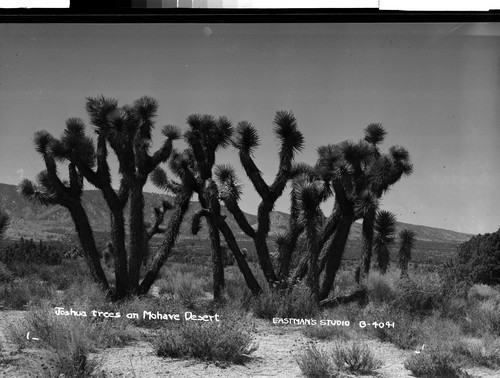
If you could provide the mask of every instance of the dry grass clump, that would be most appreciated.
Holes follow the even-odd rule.
[[[372,374],[376,370],[382,366],[382,362],[374,357],[372,352],[367,345],[361,344],[355,342],[350,346],[346,346],[343,344],[335,343],[333,351],[333,361],[340,370],[355,374]]]
[[[30,305],[35,305],[40,304],[46,300],[55,297],[55,290],[49,285],[42,282],[35,282],[29,279],[24,278],[3,284],[0,288],[0,304],[7,309],[18,310],[24,310]]]
[[[183,273],[179,271],[174,272],[158,281],[156,284],[159,288],[159,294],[164,295],[166,294],[181,302],[189,308],[194,308],[195,305],[198,298],[203,295],[203,288],[205,280],[191,272],[187,272]]]
[[[383,322],[387,322],[394,323],[394,327],[381,327],[367,326],[367,331],[380,340],[384,342],[390,342],[401,349],[411,349],[417,346],[422,338],[421,327],[421,321],[410,314],[406,312],[393,308],[386,304],[381,306],[368,306],[365,310],[365,319],[376,320]]]
[[[500,292],[492,287],[484,284],[476,284],[471,287],[467,293],[467,297],[468,301],[472,302],[476,302],[487,301],[492,300],[493,302],[500,303]]]
[[[271,319],[275,317],[286,318],[312,318],[317,316],[319,312],[319,307],[317,303],[313,298],[308,288],[301,283],[294,285],[292,289],[285,292],[272,291],[267,289],[260,295],[252,300],[252,307],[254,314],[258,317],[266,319]]]
[[[405,368],[411,371],[414,376],[418,377],[437,378],[435,377],[458,378],[462,378],[471,377],[467,373],[460,368],[451,352],[446,350],[433,349],[429,349],[418,354],[414,354],[406,360],[404,364]]]
[[[309,378],[331,378],[338,377],[339,373],[334,364],[332,363],[331,354],[319,349],[313,344],[309,344],[306,348],[299,353],[295,358],[303,374]]]
[[[191,357],[206,361],[218,362],[224,364],[243,364],[249,359],[251,354],[257,350],[258,345],[254,343],[251,335],[240,320],[231,316],[221,316],[220,321],[206,322],[200,322],[186,321],[175,325],[175,327],[170,327],[159,334],[153,343],[158,356],[180,358],[187,358]]]
[[[484,366],[493,369],[500,367],[500,340],[491,337],[479,338],[462,339],[454,345],[453,353],[465,359],[470,364],[476,366]]]
[[[463,323],[463,328],[466,333],[476,336],[491,335],[500,336],[500,303],[498,303],[493,299],[487,299],[489,300],[479,302],[471,303],[466,310],[466,315],[465,320]]]
[[[330,353],[311,344],[309,345],[295,358],[304,375],[308,377],[346,377],[344,373],[353,374],[374,374],[376,370],[382,366],[382,362],[375,358],[371,350],[365,344],[354,343],[350,345],[335,343]]]
[[[387,274],[383,275],[378,272],[371,272],[368,278],[367,283],[368,296],[370,303],[374,303],[378,304],[389,303],[395,300],[396,296],[396,286],[399,280],[400,279],[396,276],[396,272],[391,270]]]

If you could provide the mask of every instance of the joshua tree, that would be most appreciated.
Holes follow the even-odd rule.
[[[230,121],[224,117],[216,118],[209,115],[191,115],[187,120],[189,128],[184,134],[184,138],[189,147],[186,153],[190,158],[190,163],[185,170],[191,176],[194,183],[194,190],[197,194],[202,208],[193,218],[192,227],[193,235],[199,231],[201,218],[205,217],[207,221],[212,249],[213,282],[214,288],[214,299],[219,301],[222,297],[222,290],[224,286],[224,264],[220,238],[221,232],[228,246],[231,250],[248,286],[254,294],[258,294],[261,290],[240,249],[232,232],[221,213],[219,198],[225,195],[219,193],[219,189],[213,178],[216,152],[221,148],[225,148],[229,145],[233,131]],[[216,166],[215,175],[219,181],[226,181],[228,175],[234,174],[230,167],[222,166]],[[229,185],[225,190],[237,199],[241,194],[241,187]]]
[[[320,232],[319,245],[321,249],[320,270],[325,272],[321,286],[319,298],[324,299],[329,295],[337,272],[340,266],[345,247],[352,223],[358,219],[363,219],[363,244],[360,271],[361,276],[367,275],[370,266],[373,240],[373,228],[379,200],[386,191],[404,175],[409,175],[412,171],[408,152],[402,147],[391,147],[388,154],[381,154],[379,147],[384,138],[386,133],[380,124],[370,124],[365,130],[365,138],[357,142],[345,141],[335,145],[322,146],[318,150],[319,157],[314,170],[314,174],[319,177],[334,195],[335,199],[331,215],[326,219]],[[302,278],[307,272],[307,259],[303,258],[295,271],[294,280]]]
[[[398,234],[400,241],[400,245],[399,252],[398,256],[401,273],[401,278],[408,277],[408,266],[411,259],[411,252],[414,245],[416,235],[413,231],[406,229],[402,229]]]
[[[60,179],[57,170],[57,166],[53,149],[57,142],[55,138],[46,131],[39,131],[35,133],[34,141],[36,150],[42,155],[46,168],[45,170],[39,173],[36,184],[25,178],[19,185],[20,193],[29,200],[44,205],[53,205],[58,204],[68,209],[74,223],[91,275],[95,281],[101,285],[104,290],[109,290],[109,286],[101,265],[92,230],[85,210],[82,205],[83,178],[81,174],[77,169],[74,163],[68,163],[69,178],[69,182]],[[89,154],[85,156],[87,164],[94,165],[95,154]]]
[[[242,231],[253,239],[261,268],[270,286],[274,286],[278,279],[273,266],[267,243],[267,239],[270,229],[270,215],[276,201],[282,194],[288,181],[293,177],[293,162],[296,152],[301,151],[304,145],[304,139],[302,134],[298,129],[296,118],[291,112],[278,111],[274,119],[274,132],[280,143],[278,172],[272,184],[268,185],[264,180],[261,172],[253,161],[253,154],[260,141],[257,131],[251,123],[244,121],[239,123],[236,129],[236,135],[232,143],[238,150],[240,161],[247,175],[261,199],[257,212],[258,223],[256,230],[251,226],[238,205],[239,197],[233,195],[231,190],[227,190],[225,188],[238,182],[233,170],[227,172],[224,177],[225,181],[219,183],[225,190],[222,199],[226,207],[232,214]]]
[[[377,257],[377,264],[380,272],[383,276],[386,272],[390,262],[390,255],[388,246],[394,242],[394,236],[396,219],[396,215],[388,211],[383,210],[378,212],[374,228],[377,233],[374,240],[374,250]]]
[[[117,100],[101,97],[87,99],[86,108],[97,135],[96,143],[85,134],[85,124],[80,118],[67,119],[65,131],[60,139],[56,139],[44,131],[37,134],[35,140],[37,148],[44,158],[47,169],[39,176],[40,192],[30,181],[24,181],[21,186],[23,194],[45,204],[59,203],[71,210],[72,200],[80,204],[82,214],[73,219],[78,230],[80,219],[88,219],[80,201],[84,178],[101,191],[110,210],[111,224],[111,251],[114,256],[116,284],[113,297],[118,298],[139,293],[140,268],[146,254],[148,237],[159,231],[159,227],[146,230],[144,219],[144,205],[143,188],[148,177],[159,164],[167,161],[172,150],[172,141],[180,137],[180,131],[172,126],[165,126],[162,132],[167,138],[157,152],[150,154],[151,135],[158,106],[156,100],[149,97],[142,97],[132,104],[118,107]],[[115,152],[119,164],[120,186],[118,190],[113,189],[108,160],[108,146]],[[56,159],[69,162],[70,176],[69,188],[57,176]],[[130,198],[130,249],[127,254],[125,243],[125,206]],[[92,259],[94,246],[83,247],[86,243],[95,244],[92,237],[88,236],[93,232],[88,225],[87,236],[79,237],[83,249],[88,251],[88,258]],[[91,264],[97,275],[102,270],[98,261]],[[98,281],[104,285],[105,278],[103,274]],[[63,194],[71,196],[71,200],[63,198]]]
[[[299,213],[297,223],[299,228],[304,230],[306,241],[306,248],[308,252],[308,270],[306,282],[314,298],[318,300],[319,294],[319,273],[318,262],[320,249],[319,248],[319,234],[323,219],[320,205],[323,200],[324,192],[321,183],[317,181],[310,181],[303,176],[298,179],[294,180],[294,191],[297,196],[296,205]]]

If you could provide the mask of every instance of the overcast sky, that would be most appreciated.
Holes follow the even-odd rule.
[[[235,123],[244,120],[252,122],[259,131],[263,143],[256,152],[256,162],[270,183],[277,171],[277,142],[272,133],[272,120],[277,110],[293,110],[305,135],[306,147],[296,160],[314,163],[319,145],[361,138],[367,123],[381,122],[389,133],[382,150],[396,144],[404,146],[410,151],[415,170],[413,175],[399,181],[383,199],[382,208],[395,212],[399,221],[473,233],[493,232],[500,228],[500,169],[500,97],[500,24],[447,24],[231,24],[169,24],[98,25],[84,24],[0,24],[0,183],[16,184],[23,178],[33,178],[44,167],[32,144],[34,131],[45,129],[58,136],[62,133],[66,118],[77,116],[89,121],[84,110],[85,97],[103,94],[117,99],[123,105],[145,94],[155,97],[160,104],[156,149],[161,141],[160,126],[169,123],[185,128],[186,117],[194,112],[228,116]],[[259,198],[245,177],[234,150],[230,148],[220,154],[219,162],[232,162],[246,186],[241,208],[255,215]],[[276,210],[288,211],[289,202],[285,195],[277,204]],[[147,191],[156,190],[148,184]]]

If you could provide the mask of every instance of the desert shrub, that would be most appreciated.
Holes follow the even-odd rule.
[[[103,310],[109,306],[109,302],[105,292],[104,292],[99,285],[92,281],[91,277],[82,277],[82,278],[71,283],[68,289],[63,292],[58,298],[58,305],[65,307],[72,307],[84,310]]]
[[[461,359],[465,358],[466,361],[471,364],[477,366],[483,366],[494,369],[500,367],[500,341],[491,337],[484,337],[486,338],[474,339],[463,339],[455,344],[452,351],[456,355],[460,356]]]
[[[321,378],[334,377],[338,376],[330,354],[318,348],[314,345],[310,344],[295,357],[296,360],[303,374],[309,378]]]
[[[406,369],[411,371],[416,377],[424,377],[433,378],[437,377],[448,378],[457,378],[468,377],[467,373],[461,370],[459,366],[454,360],[452,353],[448,351],[438,350],[421,351],[421,353],[412,355],[405,361],[404,365]]]
[[[266,290],[252,301],[252,308],[256,316],[265,319],[272,319],[273,317],[290,318],[304,318],[315,317],[319,312],[319,308],[317,303],[313,298],[308,288],[304,285],[300,283],[292,287],[292,289],[285,292],[281,291],[276,291]]]
[[[179,270],[163,279],[160,285],[160,295],[166,294],[170,294],[176,299],[180,301],[190,308],[193,308],[197,299],[203,294],[202,285],[203,287],[203,280],[190,272],[182,273]]]
[[[40,263],[52,265],[56,265],[61,263],[63,254],[60,249],[53,245],[49,245],[40,240],[37,244],[32,240],[34,239],[26,240],[22,237],[20,240],[6,247],[0,251],[0,261],[1,261],[9,265],[15,262],[23,261],[29,263]]]
[[[334,286],[336,295],[343,295],[348,293],[352,291],[352,288],[356,286],[355,276],[353,271],[344,268],[337,273],[335,280]]]
[[[98,364],[88,359],[88,351],[81,345],[78,344],[73,346],[71,350],[62,351],[60,350],[55,353],[53,353],[55,357],[54,368],[51,374],[57,377],[65,377],[84,378],[93,376],[93,373]]]
[[[335,343],[333,350],[333,360],[336,366],[340,369],[350,373],[363,374],[370,374],[382,366],[382,362],[376,359],[367,345],[355,343],[349,346],[343,344]]]
[[[395,300],[390,304],[395,308],[419,316],[430,314],[434,310],[441,308],[443,303],[443,287],[438,275],[413,276],[411,279],[404,279],[400,280],[396,288],[397,292]]]
[[[459,246],[457,252],[457,256],[447,264],[447,269],[453,276],[462,281],[468,281],[472,283],[478,283],[494,285],[500,284],[500,229],[494,233],[474,236],[468,241]]]
[[[390,342],[401,349],[412,349],[418,344],[422,337],[421,330],[421,322],[410,314],[393,308],[388,305],[374,308],[368,308],[365,312],[366,314],[365,319],[382,319],[394,324],[394,327],[378,327],[370,326],[366,328],[370,333],[383,342]]]
[[[389,274],[383,275],[377,272],[371,272],[369,276],[367,281],[368,297],[370,302],[375,303],[388,303],[394,300],[396,296],[395,287],[394,281],[395,282],[399,281]]]
[[[205,322],[201,323],[189,321],[183,322],[165,330],[155,339],[153,343],[158,356],[167,357],[178,357],[182,358],[191,357],[207,361],[217,361],[228,364],[232,363],[239,364],[245,363],[249,358],[250,354],[257,350],[257,346],[252,340],[250,335],[237,320],[231,317],[224,317],[222,321]]]
[[[21,346],[33,346],[32,342],[28,341],[26,338],[27,331],[41,340],[37,345],[45,349],[55,352],[61,351],[65,353],[72,350],[82,347],[86,350],[92,351],[98,348],[115,347],[125,345],[131,341],[137,339],[137,334],[129,329],[126,322],[115,319],[93,318],[89,312],[86,317],[56,315],[53,308],[45,307],[31,308],[22,321],[11,325],[9,329],[9,336],[12,341]]]
[[[225,298],[227,298],[226,307],[230,307],[235,309],[239,309],[245,311],[250,311],[252,306],[252,302],[254,298],[251,292],[245,282],[242,274],[238,272],[240,274],[228,276],[226,280],[225,291]]]
[[[420,340],[422,344],[422,348],[427,351],[433,351],[434,354],[440,356],[439,352],[448,355],[454,356],[453,350],[455,346],[462,338],[462,333],[459,324],[452,320],[440,317],[436,314],[434,315],[423,319],[420,326],[422,335]]]
[[[0,283],[9,283],[13,281],[14,280],[14,276],[12,272],[4,263],[0,262]]]
[[[88,360],[88,353],[92,348],[92,330],[86,322],[82,319],[73,317],[67,318],[58,318],[52,310],[39,308],[30,310],[22,321],[11,325],[8,331],[8,335],[11,340],[22,346],[36,347],[46,349],[49,353],[49,357],[50,372],[51,376],[79,377],[89,377],[94,369],[96,365]],[[25,338],[28,331],[39,339],[35,344]],[[93,334],[102,336],[101,332]]]
[[[15,310],[21,310],[26,309],[27,306],[32,305],[40,304],[46,299],[54,297],[54,293],[50,285],[45,284],[27,279],[23,279],[3,284],[5,285],[0,286],[0,302],[7,308]]]
[[[477,302],[472,304],[467,308],[465,321],[462,323],[464,331],[469,334],[481,336],[482,335],[493,335],[500,336],[500,304],[493,299],[490,299],[484,302]]]
[[[481,284],[474,284],[469,290],[467,294],[467,298],[470,302],[474,303],[486,301],[493,301],[500,305],[500,292],[492,287],[487,285]]]
[[[303,329],[302,332],[305,336],[313,339],[324,340],[335,340],[333,339],[350,340],[351,336],[346,328],[342,327],[332,326],[323,326],[317,325],[315,326],[309,326]]]

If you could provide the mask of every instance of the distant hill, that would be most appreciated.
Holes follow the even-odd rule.
[[[17,186],[0,183],[0,208],[7,212],[11,220],[6,234],[8,238],[16,239],[20,237],[31,238],[38,240],[64,240],[75,234],[73,223],[68,212],[65,208],[58,206],[47,207],[33,204],[25,200],[17,191]],[[426,226],[398,223],[397,230],[405,227],[416,232],[418,240],[424,242],[453,244],[454,245],[469,240],[472,235]],[[83,197],[83,201],[93,228],[97,232],[107,232],[109,228],[109,212],[100,192],[96,190],[85,190]],[[164,198],[172,200],[169,196],[152,193],[145,193],[145,207],[146,219],[153,220],[153,213],[152,208],[159,205]],[[271,234],[280,231],[286,230],[288,225],[288,214],[276,211],[272,213],[271,222]],[[190,224],[193,214],[201,208],[198,202],[193,201],[181,229],[180,238],[192,238],[190,230]],[[226,219],[237,239],[244,240],[249,239],[238,227],[230,214],[223,207],[223,213],[228,215]],[[355,223],[351,229],[350,240],[355,242],[361,239],[361,224]],[[205,225],[196,238],[203,239],[209,238]],[[248,220],[251,225],[257,225],[257,216],[250,214],[246,214]]]

